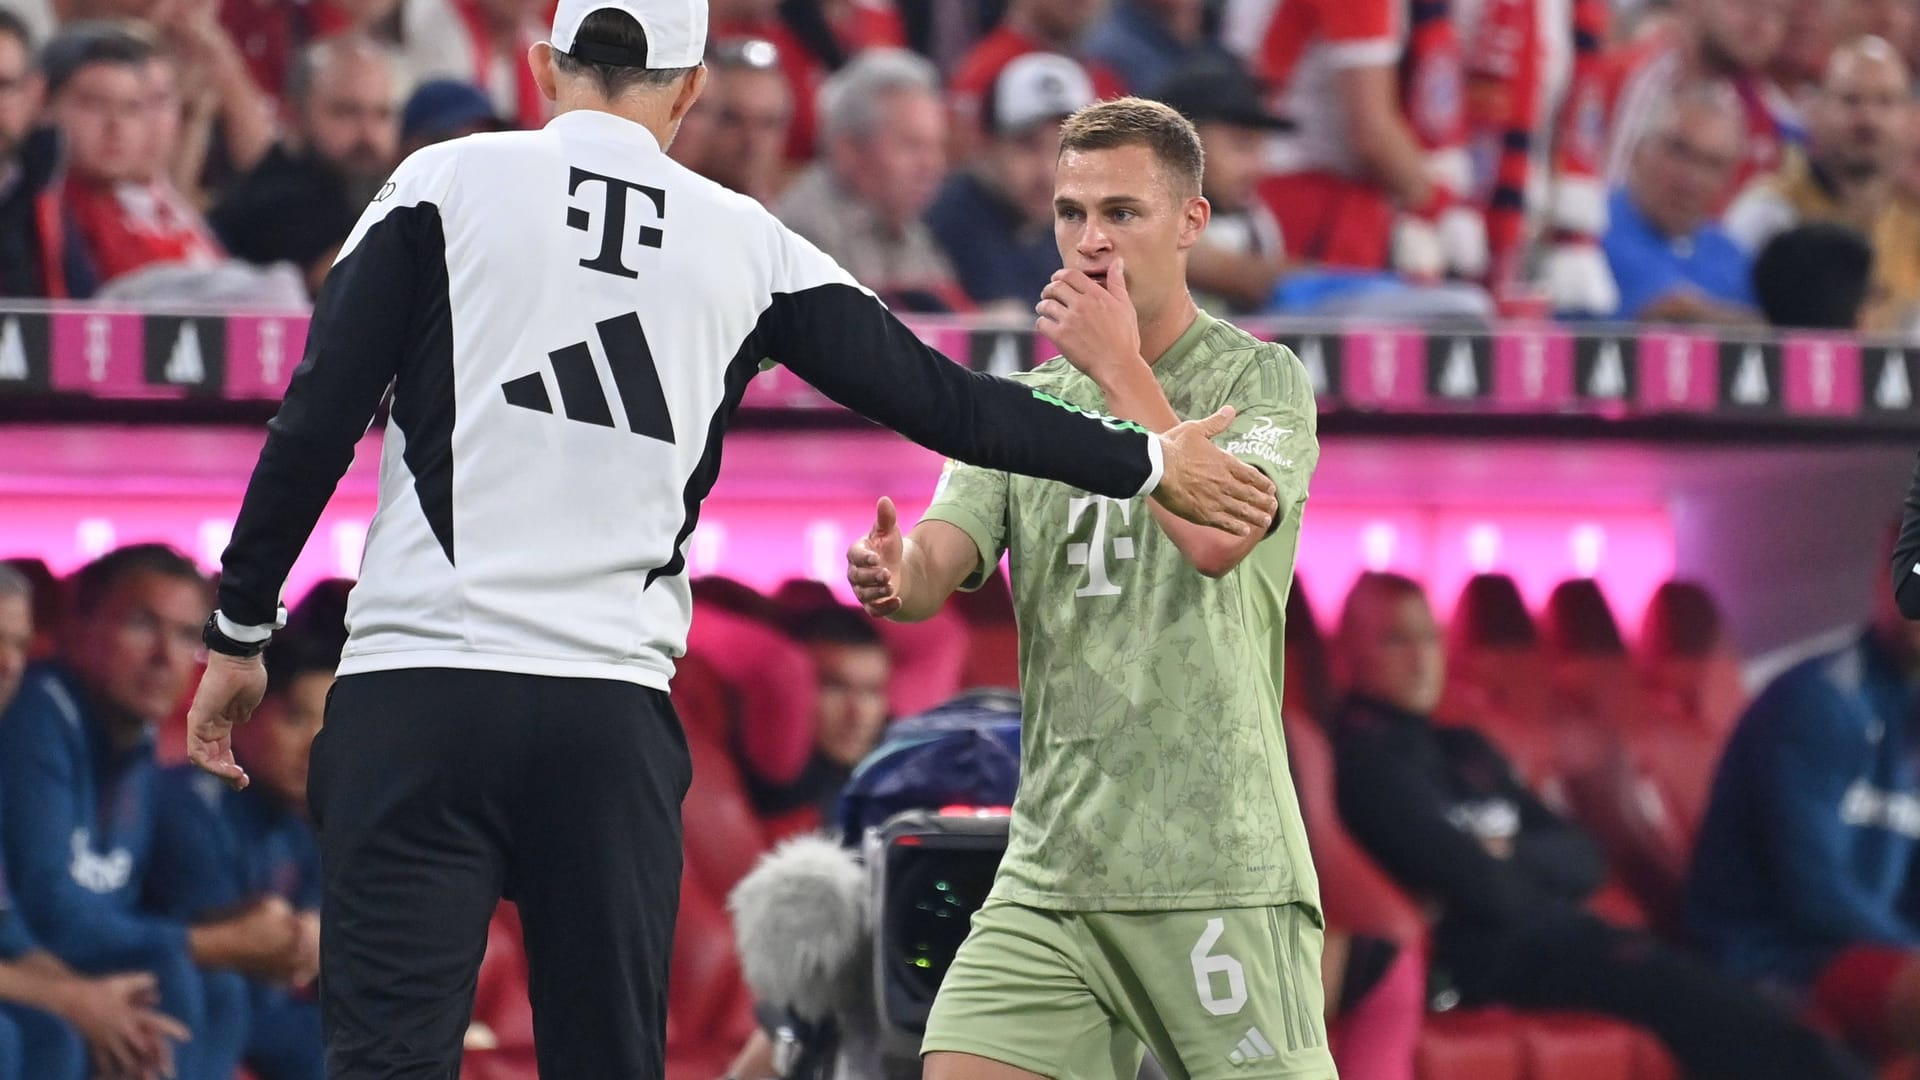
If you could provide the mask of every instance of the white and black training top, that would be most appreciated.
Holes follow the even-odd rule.
[[[1115,498],[1132,498],[1159,483],[1159,443],[1134,426],[1076,412],[1015,383],[971,372],[927,347],[833,261],[754,203],[673,162],[644,127],[603,112],[567,112],[540,131],[477,135],[423,149],[402,163],[354,228],[316,304],[306,348],[255,468],[222,567],[220,613],[230,624],[251,628],[272,622],[285,579],[390,385],[393,393],[381,467],[379,502],[348,611],[350,634],[341,674],[410,667],[451,667],[618,679],[665,689],[691,619],[683,551],[719,469],[722,432],[763,359],[784,364],[833,399],[943,454],[998,469],[1040,475]]]

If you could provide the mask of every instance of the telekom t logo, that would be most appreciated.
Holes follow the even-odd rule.
[[[1093,527],[1091,543],[1071,543],[1067,546],[1066,558],[1069,565],[1088,567],[1088,583],[1075,591],[1076,597],[1115,596],[1123,590],[1110,580],[1108,566],[1108,533],[1109,507],[1117,506],[1123,529],[1130,527],[1131,503],[1095,495],[1071,498],[1069,505],[1069,535],[1078,528],[1081,520],[1090,507],[1093,511]],[[1134,559],[1135,548],[1132,536],[1115,536],[1111,542],[1111,558],[1116,561]]]

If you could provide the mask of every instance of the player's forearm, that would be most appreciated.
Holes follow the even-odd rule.
[[[1171,513],[1156,500],[1149,498],[1148,506],[1156,522],[1190,564],[1206,576],[1219,577],[1237,566],[1261,536],[1239,537],[1224,531],[1186,521]],[[1158,434],[1177,426],[1180,420],[1150,369],[1143,363],[1135,370],[1125,370],[1102,380],[1102,387],[1110,412],[1118,418],[1135,422]]]
[[[888,617],[891,621],[907,623],[924,621],[939,612],[953,592],[957,582],[939,580],[946,575],[937,574],[933,565],[933,548],[909,536],[904,541],[900,577],[896,590],[901,600],[901,607]]]
[[[1156,481],[1157,445],[1141,432],[1122,428],[1019,383],[967,370],[929,347],[868,294],[850,285],[830,284],[776,297],[768,318],[768,341],[779,341],[776,357],[831,399],[946,456],[983,467],[1049,479],[1113,498],[1129,498]]]

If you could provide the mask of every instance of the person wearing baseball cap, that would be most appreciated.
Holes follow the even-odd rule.
[[[408,97],[401,111],[400,130],[404,152],[409,154],[426,146],[480,132],[506,130],[512,126],[500,117],[484,91],[469,82],[451,79],[436,79],[420,84]]]
[[[1279,220],[1257,195],[1257,186],[1264,172],[1264,148],[1269,135],[1291,129],[1291,123],[1266,109],[1254,80],[1232,58],[1212,58],[1179,69],[1164,82],[1154,96],[1182,113],[1197,127],[1206,156],[1203,192],[1213,208],[1213,217],[1190,256],[1189,279],[1202,306],[1221,316],[1254,313],[1267,308],[1275,286],[1289,269]]]
[[[1153,433],[952,362],[929,347],[839,265],[751,199],[697,175],[665,153],[705,83],[706,0],[559,0],[550,38],[527,51],[529,74],[556,115],[539,130],[477,133],[417,150],[379,188],[342,247],[312,311],[302,357],[268,432],[222,560],[218,608],[201,631],[209,659],[188,717],[190,760],[236,788],[249,783],[231,744],[267,686],[261,654],[288,617],[279,596],[383,398],[390,400],[378,500],[347,609],[350,629],[309,769],[308,801],[320,840],[323,879],[320,1005],[328,1075],[335,1080],[455,1076],[491,917],[502,896],[516,901],[526,939],[539,1074],[566,1080],[663,1080],[668,982],[682,866],[682,805],[693,767],[668,691],[693,618],[686,550],[718,471],[725,429],[762,363],[781,363],[837,402],[949,457],[1122,500],[1144,495],[1227,536],[1264,535],[1278,506],[1272,481],[1211,442],[1232,424],[1233,409]],[[1101,352],[1079,362],[1102,375],[1140,360]]]
[[[1009,62],[990,87],[981,111],[987,139],[968,167],[951,176],[926,216],[928,224],[953,263],[963,289],[976,304],[1025,313],[1061,264],[1052,229],[1055,164],[1059,153],[1059,126],[1068,116],[1097,100],[1092,80],[1083,65],[1059,53],[1028,53]]]

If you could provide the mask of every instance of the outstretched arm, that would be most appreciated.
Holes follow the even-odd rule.
[[[783,232],[773,300],[750,344],[755,355],[772,357],[836,401],[944,455],[982,467],[1050,479],[1117,499],[1152,493],[1179,516],[1237,533],[1265,531],[1275,505],[1258,472],[1207,444],[1211,436],[1190,423],[1165,435],[1150,434],[1136,424],[1084,412],[1034,388],[960,367],[924,343],[819,250],[790,232]]]
[[[954,525],[938,520],[922,520],[907,537],[901,535],[893,502],[885,496],[879,501],[874,528],[848,550],[848,580],[867,613],[901,622],[919,622],[936,614],[955,590],[980,566],[981,557],[975,541]]]

